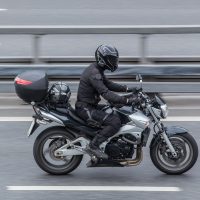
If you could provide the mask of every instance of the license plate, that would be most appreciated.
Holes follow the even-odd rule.
[[[28,137],[33,133],[35,125],[36,125],[36,120],[37,119],[33,118],[32,122],[27,134]]]

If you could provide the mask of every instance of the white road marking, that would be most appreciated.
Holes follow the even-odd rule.
[[[178,192],[182,191],[182,189],[178,187],[155,187],[137,186],[7,186],[7,190],[20,191],[116,191],[120,192],[127,191],[146,192]]]
[[[19,122],[32,121],[32,117],[0,117],[0,122],[12,122],[10,121],[15,122]]]
[[[171,116],[173,117],[169,117],[166,119],[162,119],[162,121],[170,121],[168,122],[172,121],[170,122],[175,121],[184,121],[189,122],[190,121],[195,122],[200,121],[200,117],[196,116],[188,116],[190,117],[184,116]]]
[[[169,110],[200,110],[200,106],[191,106],[187,107],[189,106],[185,107],[181,106],[175,107],[177,106],[175,106],[169,107]]]
[[[166,99],[185,99],[183,100],[188,99],[199,99],[200,97],[199,95],[190,95],[192,96],[186,95],[180,95],[174,96],[176,95],[172,96],[174,95],[169,96],[171,95],[164,95],[162,96]]]
[[[32,111],[32,107],[29,105],[10,105],[12,106],[5,105],[1,105],[0,107],[0,111],[1,109],[3,110],[7,110],[8,108],[8,110],[12,109],[23,110],[29,110],[31,109]],[[189,107],[169,107],[170,112],[171,111],[176,110],[192,110],[190,111],[195,110],[200,110],[200,106],[193,106]]]
[[[178,116],[171,116],[173,117],[169,117],[166,119],[162,119],[162,121],[167,122],[175,122],[180,121],[180,122],[182,121],[185,122],[183,121],[188,122],[198,122],[200,121],[200,117],[196,116],[190,116],[188,117],[184,116],[186,117]],[[0,117],[0,122],[23,122],[32,121],[32,117]]]
[[[0,96],[0,99],[13,99],[18,100],[20,99],[15,96]]]
[[[9,9],[1,8],[0,7],[0,11],[7,11]]]
[[[22,104],[4,105],[0,105],[0,109],[24,109],[22,110],[27,109],[32,109],[32,106],[28,104],[23,103],[25,104],[24,105]],[[172,110],[192,110],[190,111],[195,110],[200,110],[200,106],[186,106],[188,107],[184,106],[186,107],[182,106],[171,106],[167,108],[171,111]],[[77,98],[72,96],[71,100],[74,100],[75,98]],[[73,105],[73,101],[71,102]],[[1,96],[0,98],[1,100]],[[11,97],[10,99],[12,99]]]
[[[25,105],[21,106],[0,106],[0,110],[5,110],[9,109],[7,110],[11,109],[24,110],[31,110],[29,109],[33,110],[32,107]]]

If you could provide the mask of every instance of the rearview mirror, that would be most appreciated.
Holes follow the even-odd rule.
[[[136,76],[136,80],[140,82],[142,81],[142,77],[141,74],[137,74]]]

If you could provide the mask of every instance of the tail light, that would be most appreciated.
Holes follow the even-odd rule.
[[[27,80],[22,79],[18,77],[15,78],[15,83],[21,85],[28,85],[32,84],[32,82]]]

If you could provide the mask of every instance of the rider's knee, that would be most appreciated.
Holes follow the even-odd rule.
[[[122,124],[120,119],[117,115],[113,115],[111,119],[111,121],[110,125],[117,131],[121,128]]]

